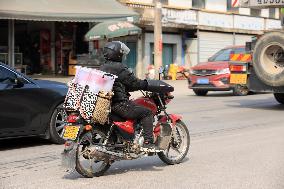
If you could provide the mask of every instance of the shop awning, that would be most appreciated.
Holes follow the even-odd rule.
[[[130,35],[135,35],[140,34],[142,30],[138,27],[128,22],[124,21],[106,21],[108,22],[103,22],[98,24],[91,29],[85,36],[85,39],[88,41],[97,40],[107,38],[107,39],[112,38],[125,36]]]
[[[121,4],[115,0],[0,0],[0,19],[32,20],[35,21],[56,21],[79,22],[99,22],[109,20],[130,20],[134,17],[138,17],[138,13],[134,12],[129,8]]]

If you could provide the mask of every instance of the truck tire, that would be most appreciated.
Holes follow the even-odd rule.
[[[261,81],[270,86],[283,86],[284,84],[284,32],[278,31],[273,31],[275,32],[270,32],[265,34],[259,39],[258,40],[255,46],[253,54],[253,66],[257,76],[258,76]]]
[[[279,104],[284,104],[284,93],[274,93],[274,96],[277,102],[281,103]]]

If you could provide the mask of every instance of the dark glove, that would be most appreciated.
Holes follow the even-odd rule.
[[[174,87],[172,87],[172,86],[168,84],[163,81],[159,80],[147,80],[147,91],[161,93],[173,92],[174,91]]]
[[[148,89],[148,82],[145,78],[145,80],[142,80],[141,85],[141,89],[145,91],[149,90]]]

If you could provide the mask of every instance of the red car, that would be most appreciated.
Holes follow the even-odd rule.
[[[209,57],[208,62],[199,64],[195,66],[190,69],[190,74],[188,78],[189,88],[193,90],[196,95],[200,96],[204,96],[210,91],[228,91],[233,90],[234,95],[242,96],[247,95],[249,91],[246,86],[236,85],[230,85],[230,76],[229,63],[231,54],[246,54],[244,46],[232,46],[223,49],[219,51],[210,58]]]

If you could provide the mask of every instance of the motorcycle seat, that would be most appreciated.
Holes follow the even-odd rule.
[[[125,122],[128,120],[124,118],[123,118],[118,115],[114,113],[111,113],[110,116],[110,120],[114,122]]]

